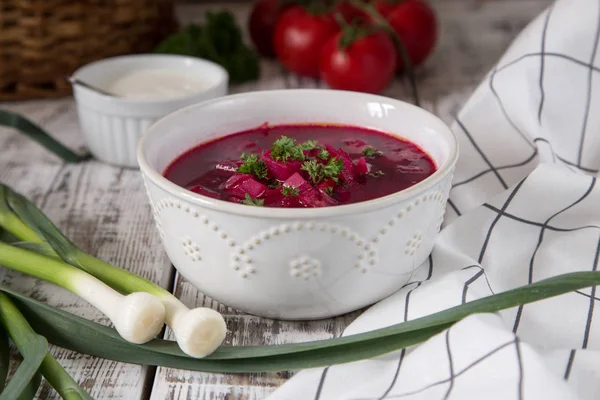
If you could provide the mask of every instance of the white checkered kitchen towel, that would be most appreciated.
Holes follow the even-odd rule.
[[[600,31],[600,0],[558,0],[524,30],[468,101],[452,126],[462,146],[445,227],[428,262],[421,267],[409,286],[374,306],[349,326],[344,335],[367,331],[416,318],[469,301],[563,273],[597,270],[600,246],[600,187],[595,178],[600,167],[600,64],[598,46]],[[600,399],[600,309],[600,293],[591,288],[496,314],[471,316],[421,345],[372,360],[300,372],[273,394],[271,399],[390,399],[425,400]]]

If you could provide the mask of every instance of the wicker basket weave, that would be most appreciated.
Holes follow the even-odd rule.
[[[15,100],[70,95],[70,86],[64,78],[80,66],[95,60],[117,55],[150,51],[157,42],[175,29],[172,0],[0,0],[0,100]]]

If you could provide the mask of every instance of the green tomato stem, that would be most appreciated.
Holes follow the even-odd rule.
[[[401,39],[389,23],[377,10],[371,3],[364,3],[359,0],[350,0],[350,3],[354,6],[370,15],[380,26],[384,30],[391,36],[399,52],[403,62],[412,92],[413,100],[416,106],[420,106],[420,100],[413,66],[405,46]]]

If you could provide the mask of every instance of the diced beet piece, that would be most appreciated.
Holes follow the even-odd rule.
[[[248,179],[240,185],[240,189],[244,190],[244,198],[245,194],[249,194],[253,198],[258,198],[264,195],[268,188],[267,186],[253,179]]]
[[[351,196],[352,192],[351,188],[347,187],[339,186],[333,190],[334,195],[338,202],[344,203],[349,201]]]
[[[338,201],[337,201],[331,197],[329,195],[320,193],[320,201],[318,204],[319,207],[333,206],[338,204]]]
[[[231,192],[234,188],[238,186],[243,182],[249,179],[253,179],[253,175],[247,174],[241,174],[237,173],[233,175],[230,178],[220,186],[220,189],[226,192]]]
[[[288,197],[286,196],[283,200],[283,202],[281,206],[287,208],[297,208],[301,207],[301,205],[300,200],[298,196],[294,196]]]
[[[341,173],[341,180],[348,185],[351,185],[355,183],[355,177],[354,166],[348,154],[343,149],[338,149],[338,156],[343,160],[344,164],[344,168]]]
[[[301,192],[303,192],[309,189],[310,189],[310,184],[297,172],[291,176],[287,179],[285,181],[283,184],[285,186],[292,187],[297,189]]]
[[[259,198],[268,190],[267,186],[255,180],[252,175],[246,174],[234,174],[220,187],[226,193],[242,199],[248,194],[253,198]]]
[[[339,156],[338,150],[336,149],[332,146],[328,144],[326,144],[325,147],[328,152],[332,158],[333,156],[334,158]]]
[[[269,171],[269,175],[281,181],[284,181],[296,172],[300,171],[302,164],[300,161],[289,161],[285,163],[281,161],[279,161],[272,159],[269,152],[264,154],[260,159],[266,164]]]
[[[351,164],[352,162],[350,157],[348,153],[342,149],[341,148],[337,150],[338,152],[338,157],[339,157],[343,160],[345,165],[347,164],[345,163]]]
[[[316,188],[316,189],[319,194],[321,198],[327,199],[330,198],[334,201],[336,201],[336,200],[332,198],[328,192],[328,191],[325,190],[319,187]]]
[[[355,173],[359,176],[365,175],[369,173],[369,166],[367,163],[365,158],[361,156],[361,157],[357,159],[354,163],[354,165]]]
[[[332,179],[327,179],[327,180],[323,182],[318,185],[318,188],[326,193],[327,189],[330,188],[334,188],[335,186],[335,181]]]
[[[282,193],[280,189],[270,189],[264,194],[265,206],[280,207],[283,202],[285,196]]]
[[[320,148],[317,148],[307,151],[302,152],[304,153],[306,157],[317,157],[321,150]]]
[[[302,206],[300,203],[299,198],[296,196],[292,197],[288,197],[284,196],[283,198],[279,199],[277,203],[266,204],[268,203],[266,202],[265,201],[265,205],[273,207],[284,208],[301,208]]]
[[[264,198],[265,202],[265,206],[285,208],[294,208],[301,207],[298,196],[286,196],[281,192],[281,188],[269,190]]]
[[[311,187],[310,189],[305,191],[298,196],[301,204],[306,207],[323,207],[335,205],[337,204],[337,201],[325,194],[320,192],[320,191]]]
[[[206,188],[201,185],[196,185],[189,189],[189,190],[195,193],[209,197],[217,199],[221,198],[220,194],[214,191],[210,190]]]

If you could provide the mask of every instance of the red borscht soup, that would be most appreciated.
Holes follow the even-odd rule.
[[[381,132],[349,126],[309,125],[280,125],[263,127],[234,134],[199,145],[180,156],[168,166],[163,174],[168,180],[193,192],[217,199],[254,206],[292,208],[333,206],[360,202],[386,196],[410,187],[432,175],[437,170],[433,160],[415,144]]]

